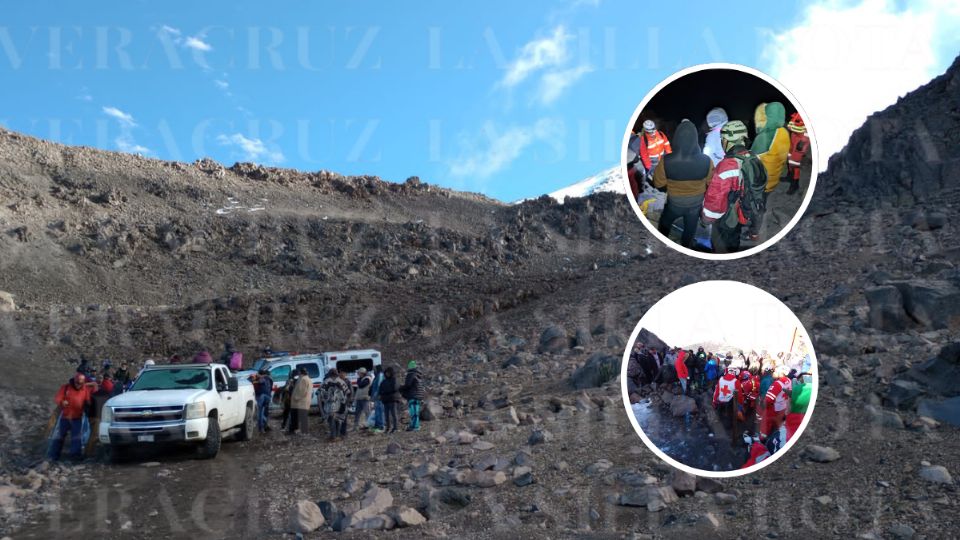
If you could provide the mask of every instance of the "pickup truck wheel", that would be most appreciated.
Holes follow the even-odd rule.
[[[238,436],[240,441],[249,441],[253,439],[257,429],[257,422],[256,405],[251,405],[246,408],[246,414]]]
[[[201,443],[200,450],[200,457],[203,459],[212,459],[218,454],[221,444],[221,436],[218,419],[216,415],[211,415],[209,420],[206,439]]]

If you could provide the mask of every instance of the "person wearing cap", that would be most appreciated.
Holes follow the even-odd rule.
[[[728,120],[727,112],[722,107],[715,107],[707,113],[706,120],[709,130],[706,136],[703,152],[712,160],[715,166],[725,157],[726,151],[722,143],[721,134],[721,130]]]
[[[373,378],[372,374],[368,374],[367,369],[362,366],[358,371],[358,376],[356,388],[354,395],[354,416],[353,420],[354,426],[354,431],[359,431],[361,424],[361,417],[366,417],[367,409],[370,398],[370,394],[372,387]]]
[[[55,396],[54,401],[59,411],[59,420],[55,428],[57,430],[50,444],[47,457],[52,461],[60,460],[64,440],[69,432],[70,438],[70,448],[69,455],[71,459],[78,460],[82,458],[82,437],[83,421],[86,410],[92,399],[92,395],[96,390],[95,383],[91,385],[87,383],[86,375],[78,372],[65,384],[61,386]]]
[[[420,431],[420,412],[425,395],[422,372],[418,369],[416,361],[410,360],[407,366],[407,370],[404,383],[400,388],[401,395],[407,400],[410,422],[407,431]]]
[[[664,156],[672,152],[671,144],[665,134],[658,130],[654,121],[650,119],[643,121],[641,133],[637,134],[639,141],[639,156],[645,171],[646,178],[649,180],[652,176],[655,169]]]
[[[666,188],[667,200],[659,219],[658,230],[664,237],[669,238],[674,222],[681,218],[683,223],[680,243],[683,247],[692,248],[707,187],[713,175],[714,167],[710,158],[703,154],[698,142],[699,136],[696,126],[689,120],[684,119],[678,126],[674,136],[674,151],[660,160],[653,173],[653,186],[659,189]]]
[[[787,129],[790,133],[790,149],[787,162],[788,172],[788,178],[791,184],[786,194],[791,195],[799,191],[801,165],[809,150],[810,142],[809,138],[806,133],[806,128],[803,120],[799,113],[795,112],[791,116],[790,120],[787,125]]]

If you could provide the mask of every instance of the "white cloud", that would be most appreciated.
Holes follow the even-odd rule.
[[[540,82],[538,97],[543,104],[549,104],[553,102],[570,86],[586,74],[594,70],[592,66],[586,65],[576,67],[563,70],[550,72],[543,75]]]
[[[561,25],[556,27],[550,36],[528,42],[521,50],[516,60],[510,64],[506,73],[500,84],[508,88],[513,87],[522,82],[531,74],[541,69],[561,66],[568,60],[569,54],[567,45],[572,36],[566,32],[564,27]]]
[[[217,79],[214,82],[217,87],[223,90],[227,90],[229,87],[229,83],[226,81]]]
[[[115,143],[118,149],[124,152],[139,154],[149,154],[153,152],[150,149],[144,146],[137,144],[129,133],[125,132],[115,139]]]
[[[541,119],[531,126],[512,126],[500,132],[492,122],[486,122],[481,129],[484,141],[471,140],[465,137],[461,142],[465,150],[461,158],[450,164],[450,175],[462,178],[485,179],[506,168],[522,154],[527,147],[534,143],[555,137],[562,128],[557,120]]]
[[[189,36],[183,39],[181,30],[167,25],[162,25],[158,33],[162,37],[168,39],[175,44],[191,49],[203,52],[208,52],[213,49],[212,45],[204,41],[202,35],[194,36]]]
[[[134,127],[136,124],[131,114],[125,112],[115,107],[110,106],[102,107],[102,112],[107,115],[117,120],[122,125],[128,127]]]
[[[798,24],[784,32],[770,36],[771,40],[763,52],[768,72],[791,91],[808,114],[816,132],[819,149],[820,170],[826,168],[828,157],[843,148],[852,132],[863,123],[868,115],[892,104],[901,96],[927,82],[943,69],[942,54],[954,55],[960,42],[956,29],[960,23],[960,4],[949,0],[923,0],[902,5],[888,0],[862,0],[856,1],[822,0],[807,8]]]
[[[218,135],[216,140],[220,143],[227,146],[231,146],[239,150],[242,154],[244,159],[253,162],[279,163],[285,159],[284,155],[279,150],[271,150],[258,138],[249,138],[240,133],[236,133],[229,135]]]
[[[204,41],[200,38],[195,36],[187,37],[183,44],[188,48],[200,51],[207,52],[212,50],[212,46]]]

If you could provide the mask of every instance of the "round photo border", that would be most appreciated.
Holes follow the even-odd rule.
[[[777,243],[794,228],[808,208],[815,190],[819,164],[819,154],[813,122],[794,95],[776,79],[761,71],[751,67],[739,64],[718,62],[695,65],[679,70],[663,80],[651,89],[640,102],[634,111],[626,128],[621,147],[621,174],[626,196],[637,217],[648,231],[662,243],[680,253],[704,260],[714,261],[739,259],[759,253]],[[811,170],[810,181],[800,207],[787,224],[772,237],[758,245],[742,251],[724,254],[701,252],[682,246],[663,236],[643,214],[638,202],[632,197],[627,166],[627,153],[632,129],[648,102],[665,87],[674,81],[690,74],[711,69],[731,69],[755,76],[776,88],[794,107],[809,124],[806,126],[811,145]]]
[[[744,476],[758,471],[775,462],[782,456],[787,454],[801,437],[814,413],[820,385],[819,372],[819,364],[810,335],[797,315],[778,298],[767,291],[751,284],[733,280],[706,280],[687,285],[674,290],[661,298],[645,312],[636,325],[628,340],[622,359],[620,376],[622,400],[630,424],[646,446],[663,461],[669,465],[695,476],[715,478],[730,478]],[[707,471],[684,464],[671,457],[657,447],[642,430],[632,410],[627,387],[627,370],[630,353],[643,327],[642,322],[655,305],[667,299],[678,291],[691,287],[711,283],[732,283],[753,288],[779,303],[790,315],[802,331],[807,341],[812,359],[812,372],[814,383],[808,408],[800,425],[791,439],[777,452],[760,462],[746,468],[727,471]]]

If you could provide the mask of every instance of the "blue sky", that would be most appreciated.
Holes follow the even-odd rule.
[[[397,182],[415,174],[425,181],[509,201],[553,191],[618,163],[622,134],[635,107],[650,88],[679,68],[710,61],[742,63],[771,73],[791,88],[811,115],[830,151],[835,151],[865,116],[944,70],[958,51],[953,25],[960,17],[952,2],[930,0],[907,4],[877,0],[782,3],[774,15],[771,2],[652,4],[622,1],[572,0],[565,2],[420,2],[416,3],[374,2],[112,2],[95,9],[72,2],[39,2],[6,8],[0,22],[0,124],[10,129],[58,141],[190,162],[206,155],[225,163],[252,161],[300,169],[376,175]],[[908,51],[864,68],[863,58],[892,45]],[[887,30],[902,36],[895,45]]]

